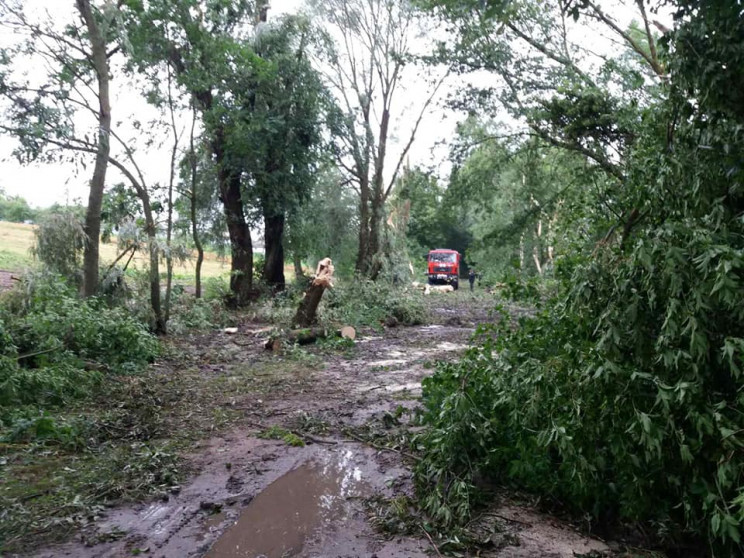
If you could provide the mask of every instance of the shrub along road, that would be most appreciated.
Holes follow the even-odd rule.
[[[191,472],[163,479],[151,459],[152,482],[164,487],[158,500],[101,509],[75,520],[79,528],[72,542],[39,549],[35,556],[115,557],[144,553],[166,557],[205,556],[218,558],[238,556],[421,557],[462,548],[454,538],[442,537],[414,511],[411,467],[415,464],[411,441],[417,430],[414,419],[422,378],[428,375],[435,359],[456,359],[465,348],[477,322],[486,320],[493,299],[464,292],[428,298],[433,324],[362,331],[355,344],[334,340],[276,355],[264,349],[267,324],[244,317],[236,323],[239,333],[205,332],[172,339],[165,358],[153,365],[145,378],[127,381],[118,393],[137,400],[127,425],[133,438],[146,431],[152,447],[167,447],[183,456],[178,469]],[[607,550],[603,543],[581,535],[573,527],[540,513],[524,501],[502,495],[459,536],[476,545],[480,556],[571,556]],[[17,539],[16,550],[29,540]]]

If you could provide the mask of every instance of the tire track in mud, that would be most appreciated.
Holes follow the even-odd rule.
[[[114,509],[85,534],[85,540],[106,541],[90,546],[76,542],[49,548],[33,555],[39,558],[70,556],[85,558],[116,558],[138,554],[167,558],[247,558],[292,556],[334,558],[422,558],[432,554],[432,543],[426,537],[386,536],[376,531],[369,521],[365,500],[372,497],[391,498],[413,494],[411,471],[400,454],[378,450],[343,435],[346,428],[358,428],[401,406],[416,406],[422,379],[431,373],[430,364],[436,360],[456,358],[465,348],[474,330],[474,322],[486,316],[458,311],[438,313],[444,324],[394,328],[361,336],[351,354],[324,354],[324,366],[290,382],[290,389],[268,390],[254,397],[245,412],[252,422],[198,444],[191,459],[197,474],[167,500]],[[515,534],[508,545],[480,556],[520,557],[535,556],[567,557],[605,548],[601,543],[582,537],[568,526],[523,507],[510,503],[497,509],[502,518],[498,528]],[[305,447],[293,447],[281,441],[257,438],[262,427],[276,426],[291,427],[299,420],[325,424],[329,431],[307,439]],[[262,340],[251,341],[246,334],[247,341],[230,339],[249,355],[262,358]],[[230,362],[219,366],[229,370]],[[312,443],[314,439],[329,443]]]

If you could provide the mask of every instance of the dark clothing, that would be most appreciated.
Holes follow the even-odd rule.
[[[470,288],[471,292],[474,288],[474,284],[476,276],[475,272],[471,270],[469,273],[468,280],[469,280]]]

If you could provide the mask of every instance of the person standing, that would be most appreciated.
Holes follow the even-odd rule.
[[[470,286],[470,290],[473,291],[474,289],[474,283],[476,278],[476,274],[475,270],[471,268],[469,272],[468,278]]]

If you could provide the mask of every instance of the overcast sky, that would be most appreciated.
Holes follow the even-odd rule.
[[[0,187],[8,193],[22,195],[34,206],[47,206],[57,202],[87,201],[87,187],[92,169],[92,155],[87,170],[64,163],[21,165],[11,156],[15,140],[0,135]],[[410,151],[409,160],[412,165],[447,168],[448,148],[446,144],[453,136],[456,124],[464,116],[444,109],[442,103],[443,99],[461,85],[461,81],[452,80],[442,91],[438,102],[434,103],[422,121],[416,141]],[[122,135],[134,133],[129,124],[134,118],[144,122],[157,117],[157,112],[144,101],[141,96],[122,80],[117,80],[115,75],[112,85],[112,119]],[[409,75],[409,89],[398,97],[400,117],[396,119],[392,137],[391,166],[395,161],[396,138],[401,144],[407,141],[410,129],[417,114],[416,103],[426,96],[425,85]],[[169,143],[161,146],[140,147],[137,156],[149,184],[167,183],[169,171]],[[57,21],[68,21],[77,15],[73,0],[23,0],[25,8],[41,15],[46,11]],[[269,18],[297,11],[302,4],[302,0],[273,0]],[[627,25],[633,16],[633,10],[618,10],[618,0],[607,0],[603,3],[615,7],[614,13],[620,13],[621,25]],[[613,45],[590,31],[582,31],[592,43],[611,49]],[[0,45],[16,39],[5,28],[0,27]],[[123,180],[116,170],[109,167],[107,182],[111,184]],[[43,70],[29,67],[29,75],[43,75]],[[87,123],[95,134],[95,121]],[[184,120],[181,125],[186,126],[188,122]]]
[[[89,158],[89,164],[86,169],[67,163],[20,165],[11,154],[17,142],[12,138],[0,134],[0,188],[12,195],[21,195],[33,205],[41,207],[78,200],[86,204],[89,177],[92,172],[93,156]],[[447,160],[447,148],[442,142],[453,135],[457,119],[435,107],[423,120],[419,130],[418,139],[410,151],[411,164],[437,164]],[[134,91],[115,76],[111,84],[112,96],[112,118],[115,127],[118,123],[119,135],[126,136],[121,130],[128,130],[127,123],[136,117],[143,122],[156,117],[157,113]],[[138,151],[137,156],[149,184],[167,183],[169,171],[170,144]],[[49,13],[57,21],[67,21],[76,16],[73,0],[24,0],[24,7],[32,13],[39,14]],[[270,18],[285,13],[295,13],[302,4],[302,0],[274,0],[269,14]],[[6,28],[0,27],[0,43],[6,44],[17,39]],[[124,180],[117,170],[109,167],[107,178],[108,184]],[[402,142],[407,140],[406,129],[410,128],[411,121],[396,123]],[[406,94],[400,96],[400,111],[405,113],[405,103],[416,98],[410,89]],[[43,70],[32,68],[28,70],[30,75],[42,75]],[[91,121],[86,123],[95,134],[95,123]],[[392,136],[396,140],[394,128]]]

